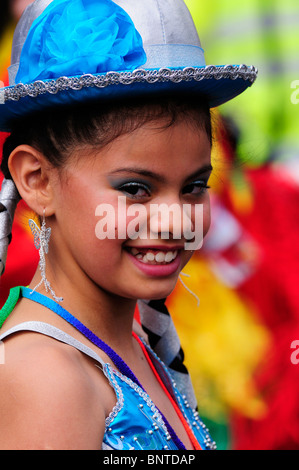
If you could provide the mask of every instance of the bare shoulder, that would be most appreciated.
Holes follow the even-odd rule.
[[[103,393],[105,388],[104,378],[96,382],[96,387],[91,367],[80,352],[69,346],[35,333],[21,333],[4,341],[5,361],[0,366],[0,449],[95,449],[100,448],[104,431],[105,417],[105,407],[101,400],[101,386]],[[98,376],[102,378],[102,373],[98,370]]]

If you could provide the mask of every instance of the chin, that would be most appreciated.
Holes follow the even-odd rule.
[[[139,299],[153,300],[157,300],[166,298],[167,297],[172,293],[175,288],[176,284],[176,282],[170,286],[163,288],[160,286],[161,287],[157,289],[151,288],[153,289],[146,289],[143,296],[138,296]]]

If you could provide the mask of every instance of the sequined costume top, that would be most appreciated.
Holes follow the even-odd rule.
[[[20,331],[31,331],[46,335],[71,346],[93,359],[99,367],[99,373],[104,373],[115,392],[116,398],[116,404],[105,421],[105,431],[102,446],[102,450],[178,450],[177,445],[169,433],[161,415],[147,393],[129,378],[117,370],[110,364],[103,361],[93,350],[58,328],[43,322],[30,321],[17,325],[0,336],[1,341],[10,335]],[[192,410],[184,396],[180,394],[166,367],[148,345],[144,342],[145,347],[150,358],[163,382],[177,404],[200,446],[203,449],[214,449],[215,445],[210,436],[207,428],[200,419],[196,410]]]

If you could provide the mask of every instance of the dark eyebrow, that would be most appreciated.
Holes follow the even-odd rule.
[[[113,171],[109,174],[127,173],[132,174],[138,174],[138,175],[152,178],[162,182],[164,181],[164,178],[160,175],[149,170],[142,169],[142,168],[133,167],[129,167],[127,168],[121,168]]]
[[[193,180],[193,179],[198,177],[202,175],[203,174],[207,173],[211,173],[213,170],[213,168],[211,164],[210,164],[202,167],[198,170],[192,174],[186,179],[189,180]]]
[[[148,177],[156,180],[160,182],[164,182],[165,181],[164,177],[154,172],[141,168],[133,167],[131,167],[126,168],[120,168],[116,170],[109,174],[128,173],[132,174],[137,174],[141,176]],[[195,178],[205,173],[211,172],[213,169],[212,165],[208,164],[210,165],[205,165],[189,176],[188,175],[187,180],[190,180]]]

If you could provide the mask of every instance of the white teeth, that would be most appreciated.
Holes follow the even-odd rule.
[[[145,255],[148,261],[154,261],[155,257],[155,255],[151,252],[149,252]]]
[[[165,262],[169,262],[173,260],[174,259],[173,254],[172,252],[167,252],[165,256]]]
[[[178,252],[177,250],[164,252],[160,251],[159,252],[155,254],[151,251],[146,252],[148,253],[143,253],[138,250],[138,249],[134,247],[130,249],[131,253],[132,254],[138,259],[143,261],[145,263],[156,264],[165,263],[169,263],[173,261],[176,257]]]
[[[155,256],[155,261],[159,263],[164,262],[165,262],[165,254],[162,252],[158,252]]]

